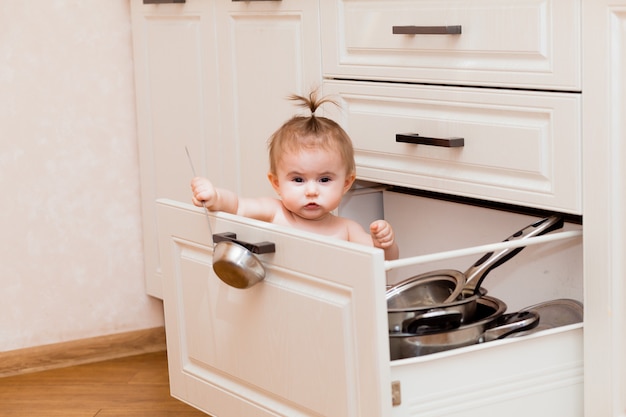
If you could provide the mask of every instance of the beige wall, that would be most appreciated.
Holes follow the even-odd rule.
[[[2,201],[0,215],[0,351],[8,350],[158,326],[163,324],[161,303],[144,294],[135,111],[134,105],[131,34],[128,0],[1,0],[0,5],[0,189]]]

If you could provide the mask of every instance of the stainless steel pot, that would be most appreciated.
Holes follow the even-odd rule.
[[[417,333],[389,333],[391,359],[394,360],[426,355],[484,342],[496,340],[507,336],[513,333],[530,329],[539,324],[539,316],[531,312],[524,312],[505,314],[507,306],[503,301],[493,297],[483,296],[477,302],[476,320],[470,323],[464,324],[455,329],[437,332]]]
[[[488,273],[519,253],[525,247],[518,247],[487,253],[477,261],[464,273],[454,270],[437,270],[412,277],[388,289],[386,293],[388,310],[389,332],[395,332],[404,331],[405,322],[432,310],[443,310],[461,315],[461,320],[459,324],[472,320],[477,308],[477,302],[486,292],[481,286]],[[523,228],[510,236],[503,241],[522,240],[545,234],[563,227],[563,218],[559,216],[550,216]]]

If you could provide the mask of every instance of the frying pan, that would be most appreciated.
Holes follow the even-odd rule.
[[[262,242],[254,244],[242,241],[236,239],[236,234],[228,232],[219,234],[213,234],[209,215],[209,211],[204,201],[202,203],[211,235],[214,243],[213,254],[213,269],[217,276],[225,283],[235,288],[242,289],[250,288],[265,278],[265,270],[263,264],[254,254],[275,253],[275,247],[274,243],[268,242]],[[190,166],[193,174],[197,176],[187,147],[185,147]]]
[[[530,311],[505,314],[507,307],[503,301],[489,296],[483,296],[477,302],[477,308],[476,319],[470,323],[466,323],[455,329],[437,332],[426,331],[422,332],[418,328],[416,333],[389,333],[391,359],[394,360],[425,355],[503,338],[514,333],[533,328],[539,324],[539,315]]]
[[[583,304],[578,300],[564,298],[545,301],[525,308],[520,311],[529,311],[539,315],[541,321],[539,325],[533,329],[514,334],[515,337],[533,333],[540,331],[582,322],[584,314]]]
[[[401,282],[387,290],[386,295],[388,310],[389,332],[395,332],[402,331],[406,321],[411,320],[433,309],[446,311],[452,314],[461,314],[460,324],[471,320],[476,310],[476,301],[487,292],[481,288],[482,283],[489,272],[518,254],[524,247],[502,249],[498,252],[490,252],[486,254],[477,261],[464,273],[454,270],[437,270],[418,275]],[[550,216],[534,223],[520,230],[508,237],[505,241],[522,240],[545,234],[563,227],[564,222],[561,216]],[[445,327],[450,323],[444,322]]]

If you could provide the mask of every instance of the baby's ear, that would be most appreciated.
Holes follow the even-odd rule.
[[[344,186],[344,194],[350,189],[356,178],[356,174],[353,173],[349,175],[346,178]]]
[[[279,191],[279,182],[278,178],[274,173],[270,172],[268,172],[267,177],[272,186],[277,193],[280,194]]]

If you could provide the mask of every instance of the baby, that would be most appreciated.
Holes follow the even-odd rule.
[[[194,204],[200,207],[204,203],[208,209],[226,212],[277,224],[290,226],[295,228],[383,249],[387,260],[398,259],[399,252],[391,225],[384,220],[377,220],[371,223],[369,233],[353,220],[337,216],[332,213],[339,205],[344,194],[349,190],[356,178],[356,170],[352,143],[346,132],[336,123],[328,118],[315,116],[315,112],[320,105],[331,100],[324,98],[318,100],[315,91],[307,97],[294,95],[289,98],[298,102],[300,106],[309,108],[311,116],[295,116],[278,129],[269,140],[270,171],[268,175],[269,181],[280,198],[241,198],[231,191],[214,187],[208,179],[196,176],[191,182]]]

